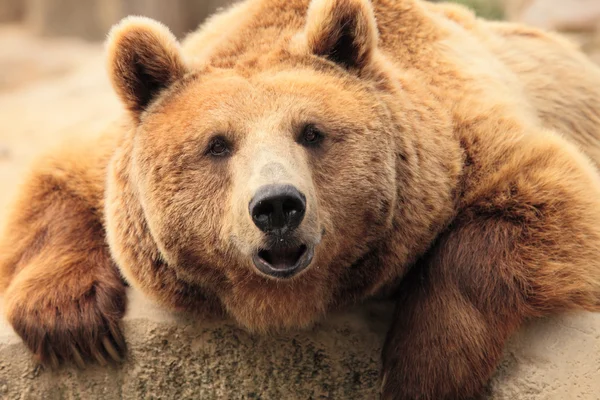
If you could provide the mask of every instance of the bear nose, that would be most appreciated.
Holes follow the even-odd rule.
[[[293,230],[299,226],[304,217],[306,206],[306,200],[304,195],[291,185],[268,185],[259,188],[249,204],[249,210],[253,221],[260,230],[266,233],[284,234],[289,231]]]

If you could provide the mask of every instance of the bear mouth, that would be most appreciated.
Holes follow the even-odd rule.
[[[280,247],[269,249],[261,249],[253,256],[253,261],[258,270],[267,275],[278,278],[290,278],[296,275],[307,267],[312,260],[315,251],[310,247],[304,244],[296,247]]]

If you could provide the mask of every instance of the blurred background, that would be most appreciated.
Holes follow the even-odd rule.
[[[102,43],[110,27],[124,16],[133,14],[149,16],[165,23],[180,38],[193,29],[214,11],[236,0],[0,0],[0,221],[23,173],[33,158],[54,145],[73,138],[90,138],[100,132],[122,110],[106,78]],[[523,22],[547,29],[558,30],[578,41],[589,55],[600,63],[600,0],[454,0],[472,8],[482,17]]]
[[[111,26],[123,17],[131,14],[144,15],[160,20],[169,26],[178,37],[195,28],[207,16],[219,8],[227,6],[237,0],[0,0],[0,23],[20,23],[36,34],[46,36],[74,36],[90,40],[102,40]],[[446,0],[463,4],[473,9],[483,18],[517,20],[549,29],[584,31],[597,30],[600,14],[600,0]],[[436,2],[441,0],[429,0]]]

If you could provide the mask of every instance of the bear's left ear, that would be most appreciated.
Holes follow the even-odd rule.
[[[374,12],[370,0],[312,0],[307,13],[307,20],[304,34],[309,51],[316,55],[324,57],[346,68],[360,69],[369,63],[377,46],[378,35]]]
[[[107,41],[108,68],[110,79],[116,92],[134,118],[139,119],[140,115],[162,90],[166,89],[176,81],[184,76],[186,69],[177,40],[167,27],[157,21],[144,17],[127,17],[111,29]]]

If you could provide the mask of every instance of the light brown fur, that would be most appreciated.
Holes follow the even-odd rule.
[[[121,123],[108,131],[103,142],[72,154],[62,153],[34,168],[15,207],[2,243],[0,287],[6,298],[6,315],[30,348],[45,361],[118,358],[123,346],[117,324],[124,310],[124,288],[113,262],[127,281],[164,306],[201,315],[227,313],[248,329],[259,331],[303,328],[334,310],[386,293],[398,297],[398,308],[383,351],[382,397],[386,399],[463,399],[480,394],[499,361],[505,340],[528,318],[575,309],[600,310],[600,70],[562,38],[522,26],[481,21],[461,7],[402,0],[306,0],[247,0],[216,16],[178,45],[165,27],[147,19],[124,20],[109,37],[109,75],[128,112]],[[307,269],[293,279],[277,280],[258,273],[250,257],[267,242],[248,215],[248,204],[258,188],[271,183],[292,184],[306,194],[306,216],[292,239],[315,247],[315,258]],[[301,134],[308,123],[326,134],[317,148],[302,145]],[[217,136],[230,145],[228,155],[217,159],[206,151]]]

